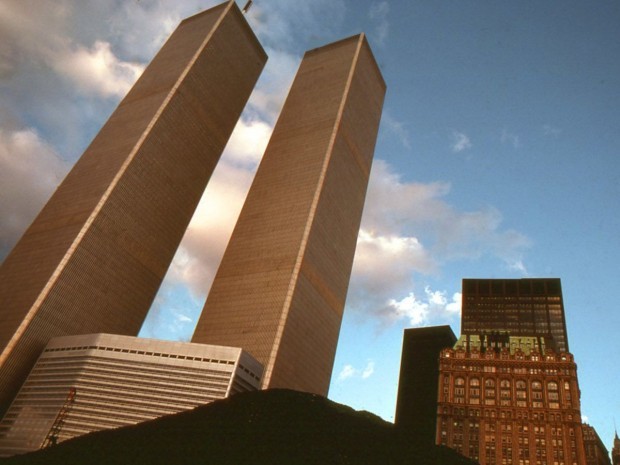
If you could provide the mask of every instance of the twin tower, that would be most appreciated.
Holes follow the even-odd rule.
[[[265,53],[233,0],[182,21],[0,267],[0,417],[5,411],[51,337],[100,332],[137,335],[193,213],[267,58]],[[386,86],[364,36],[359,35],[306,52],[254,180],[195,331],[192,342],[243,347],[265,366],[263,387],[283,387],[322,394],[327,393]]]

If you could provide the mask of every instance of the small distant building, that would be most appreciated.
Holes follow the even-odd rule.
[[[402,354],[395,419],[395,425],[400,431],[417,440],[430,446],[435,445],[437,400],[439,373],[439,357],[442,349],[452,347],[456,341],[456,337],[449,326],[440,326],[436,327],[412,328],[404,330]]]
[[[583,423],[582,427],[583,429],[583,438],[586,460],[586,465],[611,465],[611,462],[608,451],[594,428],[590,424]]]
[[[95,431],[130,425],[186,410],[241,392],[259,389],[263,371],[262,365],[246,352],[238,348],[157,340],[99,333],[95,334],[54,338],[47,345],[0,424],[0,458],[36,450],[46,444],[52,444]]]
[[[617,434],[617,431],[615,435],[611,456],[612,456],[612,464],[615,465],[620,465],[620,439]]]

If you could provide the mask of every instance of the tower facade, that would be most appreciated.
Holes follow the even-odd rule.
[[[439,378],[439,357],[442,350],[453,346],[456,341],[456,337],[449,326],[440,326],[436,327],[410,328],[404,331],[402,354],[395,419],[395,426],[403,433],[425,445],[431,448],[435,443],[438,382]]]
[[[306,52],[270,140],[214,281],[193,337],[192,342],[243,347],[265,366],[263,387],[283,387],[326,395],[329,384],[380,117],[385,90],[385,84],[364,35],[359,35]]]
[[[484,465],[586,465],[586,459],[580,409],[580,392],[577,377],[577,367],[571,354],[561,348],[567,346],[560,282],[554,279],[525,279],[521,280],[463,280],[462,334],[454,346],[441,351],[437,414],[436,444],[446,445]]]
[[[234,2],[230,1],[183,21],[114,112],[0,268],[0,417],[4,412],[42,350],[52,337],[93,332],[103,332],[136,335],[204,189],[266,60],[266,55]]]

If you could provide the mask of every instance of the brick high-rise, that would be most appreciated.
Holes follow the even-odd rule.
[[[484,465],[586,465],[580,407],[580,394],[577,377],[577,368],[572,355],[568,352],[560,283],[558,279],[523,279],[519,280],[463,280],[462,335],[454,346],[443,350],[440,359],[436,442],[452,448]]]
[[[359,35],[307,52],[302,62],[265,153],[214,281],[192,340],[194,342],[243,347],[265,366],[263,387],[284,387],[326,395],[328,389],[364,201],[385,90],[385,84],[364,36]]]
[[[183,21],[118,107],[7,258],[0,269],[0,417],[4,412],[42,350],[52,337],[93,332],[103,332],[136,335],[214,168],[265,63],[266,55],[234,2],[230,1]]]

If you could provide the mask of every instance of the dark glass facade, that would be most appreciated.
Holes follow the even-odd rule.
[[[560,278],[527,278],[523,279],[463,279],[462,321],[462,335],[504,332],[514,336],[536,337],[545,340],[540,343],[559,352],[569,352]]]
[[[442,350],[453,346],[456,341],[456,337],[449,326],[439,326],[441,327],[411,328],[404,331],[402,356],[398,390],[395,423],[398,429],[425,444],[431,445],[435,444],[437,398],[439,371],[439,356]]]

